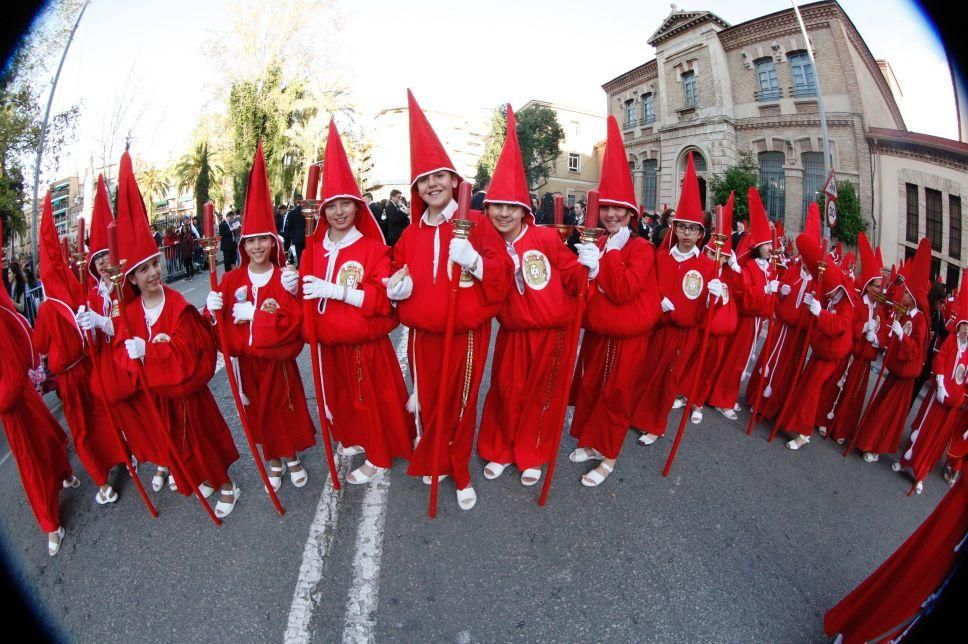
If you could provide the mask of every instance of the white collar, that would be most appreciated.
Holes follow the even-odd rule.
[[[141,300],[142,307],[144,312],[147,325],[150,329],[158,320],[163,311],[165,304],[166,298],[163,290],[162,292],[162,298],[160,303],[150,308],[145,305],[143,298]]]
[[[263,273],[257,273],[253,272],[250,265],[247,269],[247,273],[250,281],[253,287],[260,288],[268,284],[274,273],[274,267],[270,268],[270,270]]]
[[[452,199],[448,205],[444,209],[441,213],[443,218],[441,222],[437,223],[431,223],[429,219],[429,208],[425,210],[421,217],[421,221],[423,224],[435,227],[446,221],[450,221],[454,214],[456,213],[458,206],[457,202]]]
[[[361,238],[362,238],[362,235],[354,225],[338,243],[333,241],[329,238],[328,231],[323,237],[323,246],[325,250],[330,252],[337,249],[345,248],[351,245]]]
[[[682,262],[693,257],[698,257],[700,253],[698,245],[694,246],[691,250],[685,253],[679,250],[678,244],[670,249],[670,255],[678,262]]]
[[[522,228],[520,232],[513,241],[509,242],[505,242],[509,247],[513,247],[516,243],[522,239],[528,229],[528,225],[526,223],[522,223]]]
[[[804,281],[808,281],[812,280],[812,275],[802,262],[800,265],[800,273],[801,277]]]
[[[770,260],[756,257],[754,260],[758,266],[764,273],[768,271],[770,263]]]

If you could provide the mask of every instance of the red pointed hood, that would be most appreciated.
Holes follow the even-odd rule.
[[[687,159],[687,164],[682,183],[680,198],[672,221],[682,221],[700,225],[705,230],[703,219],[703,210],[701,202],[698,182],[693,161],[693,153],[689,152]]]
[[[53,217],[51,197],[49,191],[45,198],[40,227],[40,235],[38,253],[40,273],[45,295],[49,298],[59,300],[67,305],[74,311],[84,300],[83,288],[65,260]]]
[[[114,219],[112,214],[106,185],[103,175],[99,174],[95,192],[89,236],[88,272],[96,280],[101,278],[94,266],[94,260],[100,254],[108,251],[107,227]]]
[[[816,241],[818,246],[820,245],[821,235],[821,224],[819,207],[816,202],[810,202],[803,233],[809,236]]]
[[[750,257],[755,257],[753,249],[765,243],[772,243],[772,232],[768,218],[760,196],[757,189],[752,186],[748,188],[747,200],[749,215],[749,232],[742,237],[737,252],[737,260],[741,261]]]
[[[617,121],[614,116],[610,115],[607,120],[607,136],[599,186],[600,204],[606,206],[621,206],[630,209],[636,214],[638,210],[626,152]]]
[[[123,270],[127,276],[140,265],[149,260],[160,255],[159,249],[155,242],[149,225],[143,200],[134,175],[132,163],[129,153],[125,150],[119,163],[117,212],[118,239],[120,258],[127,260]]]
[[[527,213],[525,217],[526,223],[534,224],[534,215],[531,207],[528,187],[516,129],[516,120],[512,107],[508,103],[507,108],[507,118],[506,137],[495,167],[487,193],[484,200],[485,205],[489,203],[502,203],[518,205],[524,208]]]
[[[882,270],[883,266],[879,253],[875,254],[865,234],[862,232],[857,236],[858,248],[858,252],[861,264],[860,277],[858,281],[858,288],[863,294],[871,280],[882,277]]]
[[[961,287],[958,293],[956,314],[955,321],[955,332],[957,332],[957,326],[962,323],[968,323],[968,268],[965,268],[962,275]]]
[[[414,218],[421,217],[426,207],[416,190],[416,182],[421,177],[440,170],[446,170],[454,174],[458,180],[458,184],[464,180],[456,170],[446,151],[414,97],[412,93],[408,88],[408,100],[411,176],[411,213]],[[458,190],[454,190],[454,199],[456,200]]]
[[[354,177],[339,133],[334,121],[330,121],[322,173],[322,193],[320,197],[321,204],[319,224],[314,235],[316,239],[321,240],[323,234],[328,227],[325,215],[325,205],[336,199],[348,199],[354,201],[358,206],[355,224],[358,231],[364,236],[386,244],[382,232],[371,210],[362,198],[359,188]]]
[[[241,226],[241,234],[239,248],[240,267],[248,266],[250,259],[244,247],[244,240],[249,237],[270,236],[274,244],[274,252],[270,252],[270,261],[279,266],[284,265],[282,245],[276,226],[262,144],[260,140],[253,158],[253,163],[249,176]]]
[[[725,243],[722,250],[723,253],[728,254],[733,250],[732,245],[732,227],[734,207],[734,192],[731,191],[726,203],[723,207],[723,225],[724,231],[716,230],[717,233],[721,233],[725,235]],[[714,246],[711,242],[708,246],[710,250],[714,250]],[[714,225],[716,225],[716,219],[714,214]]]
[[[931,242],[926,238],[922,238],[914,256],[909,262],[906,262],[899,272],[904,276],[904,287],[915,300],[922,314],[929,315],[928,295],[930,286]]]
[[[826,295],[839,288],[843,289],[846,296],[850,297],[853,289],[842,270],[837,264],[833,255],[829,251],[825,258],[825,267],[821,289],[821,295]],[[796,245],[802,261],[815,280],[819,280],[819,263],[821,259],[822,248],[811,236],[802,232],[796,239]]]

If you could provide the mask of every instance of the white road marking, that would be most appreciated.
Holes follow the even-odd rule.
[[[353,577],[346,605],[342,640],[343,644],[371,643],[376,641],[375,633],[376,617],[379,595],[380,568],[386,515],[388,494],[390,483],[388,477],[384,476],[369,485],[362,501],[362,514],[356,540],[356,549],[353,560]]]
[[[310,626],[320,599],[320,593],[317,588],[321,580],[336,530],[339,513],[339,503],[342,497],[342,490],[336,491],[332,484],[332,479],[328,477],[320,498],[304,550],[298,578],[289,614],[284,640],[287,644],[309,642],[311,638]],[[350,459],[340,460],[338,456],[334,455],[337,460],[339,477],[343,480],[348,472]]]
[[[3,457],[0,461],[0,466],[1,468],[11,456],[12,455],[12,451],[8,451]]]

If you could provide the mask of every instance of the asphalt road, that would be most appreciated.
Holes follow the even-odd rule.
[[[582,488],[578,478],[588,467],[566,460],[575,443],[565,435],[548,506],[536,506],[540,486],[524,488],[512,467],[497,481],[486,481],[475,454],[472,470],[479,503],[471,512],[458,509],[451,480],[442,484],[438,519],[427,519],[428,486],[405,475],[402,461],[378,484],[331,489],[320,447],[302,455],[311,479],[302,490],[285,483],[279,495],[287,514],[279,518],[265,494],[235,414],[224,370],[217,373],[210,385],[235,434],[242,457],[230,471],[244,492],[234,513],[217,529],[194,500],[167,491],[150,493],[151,466],[142,467],[141,476],[162,516],[152,520],[124,472],[114,475],[122,498],[112,506],[97,506],[94,486],[71,454],[83,487],[62,493],[62,520],[68,532],[60,553],[52,559],[27,503],[5,439],[0,445],[0,530],[9,573],[44,622],[66,640],[86,642],[440,641],[465,643],[476,641],[823,641],[822,614],[882,562],[924,520],[948,488],[937,471],[921,496],[906,497],[911,480],[890,470],[890,457],[869,465],[857,457],[842,458],[837,445],[816,439],[804,449],[790,453],[779,440],[767,444],[767,425],[746,437],[746,413],[733,423],[708,410],[701,425],[690,425],[669,478],[660,474],[672,440],[641,448],[630,433],[616,470],[599,489]],[[204,276],[174,285],[201,306],[208,288]],[[308,356],[305,350],[299,361],[311,396]],[[364,457],[339,464],[344,474]],[[62,420],[56,395],[47,401]],[[392,336],[399,348],[403,340],[400,328]]]

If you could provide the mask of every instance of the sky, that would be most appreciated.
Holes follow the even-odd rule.
[[[552,1],[492,0],[487,3],[442,3],[438,0],[335,0],[340,3],[339,43],[362,127],[380,109],[404,105],[408,86],[424,108],[470,115],[509,101],[515,107],[535,98],[605,113],[604,82],[655,57],[647,39],[670,13],[670,4],[621,0],[558,0]],[[222,77],[213,57],[206,53],[229,37],[225,29],[234,0],[167,0],[163,1],[95,0],[87,9],[65,63],[54,101],[55,111],[80,101],[82,106],[78,140],[66,151],[59,175],[82,174],[90,156],[98,159],[106,144],[113,144],[113,157],[119,156],[129,127],[136,156],[161,164],[187,153],[192,131],[201,113],[222,108],[226,98],[213,79]],[[876,57],[890,61],[903,93],[902,112],[909,130],[956,139],[957,125],[950,75],[942,46],[911,0],[842,0],[841,4]],[[709,9],[732,25],[791,6],[782,0],[710,0],[681,5],[682,10]],[[328,16],[309,16],[305,22],[326,20]],[[120,118],[114,118],[120,105],[126,107]]]

